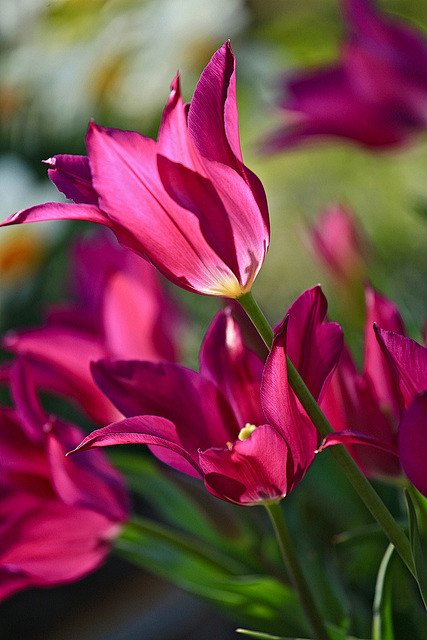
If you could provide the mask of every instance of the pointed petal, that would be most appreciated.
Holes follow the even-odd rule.
[[[404,335],[405,331],[402,320],[396,305],[377,292],[368,285],[365,292],[366,304],[364,366],[364,375],[373,389],[377,398],[378,403],[388,408],[397,420],[400,412],[400,395],[394,377],[378,343],[373,327],[374,323],[388,331],[392,331]]]
[[[189,132],[187,122],[187,112],[186,105],[184,105],[181,96],[179,74],[177,74],[171,85],[171,91],[163,113],[158,135],[158,153],[175,163],[179,163],[185,167],[197,172],[202,176],[206,177],[203,165]]]
[[[391,416],[383,412],[376,399],[372,389],[364,377],[359,374],[348,350],[345,346],[336,369],[322,400],[321,407],[335,431],[350,430],[356,430],[395,446],[397,434],[397,424],[393,420]],[[350,453],[364,472],[370,476],[384,475],[391,476],[401,475],[401,467],[396,457],[374,448],[352,444],[347,440],[346,445]]]
[[[407,410],[403,415],[399,428],[399,449],[401,464],[407,476],[417,489],[427,498],[427,477],[426,470],[427,448],[427,390],[417,396]]]
[[[111,228],[113,227],[112,223],[104,213],[96,206],[92,204],[84,204],[58,203],[52,202],[31,207],[20,211],[12,215],[3,222],[0,226],[4,226],[23,223],[27,223],[62,219],[67,220],[84,220],[99,223]]]
[[[200,154],[207,159],[223,163],[238,170],[239,164],[242,160],[239,137],[235,77],[235,59],[229,42],[226,42],[213,56],[201,75],[191,102],[188,117],[188,128],[195,144]]]
[[[378,448],[384,451],[392,454],[398,457],[400,455],[397,447],[389,443],[379,440],[379,439],[364,433],[350,430],[343,430],[345,431],[331,433],[326,436],[317,450],[316,454],[322,451],[326,448],[333,445],[342,444],[346,445],[351,443],[358,444],[367,445]]]
[[[336,323],[324,322],[327,309],[327,301],[319,285],[306,291],[298,297],[288,311],[289,318],[286,341],[287,354],[297,369],[314,397],[320,401],[324,391],[328,384],[339,358],[343,345],[343,335],[341,327]]]
[[[236,439],[240,429],[226,400],[222,394],[209,380],[189,369],[173,364],[130,361],[112,361],[104,360],[92,365],[95,382],[125,416],[158,415],[175,423],[181,445],[195,457],[199,448],[207,448],[213,446],[224,446],[227,441]]]
[[[48,173],[49,177],[60,192],[76,203],[98,204],[98,197],[92,186],[90,170],[88,157],[76,155],[67,155],[59,154],[43,162],[49,166]]]
[[[275,429],[268,425],[263,425],[256,428],[250,437],[243,441],[236,440],[231,448],[217,449],[210,449],[199,452],[199,462],[204,475],[206,487],[211,493],[224,500],[238,504],[248,506],[267,501],[280,499],[285,496],[288,491],[287,474],[287,466],[288,448],[286,442]]]
[[[149,445],[154,454],[165,463],[183,472],[196,477],[202,475],[199,466],[194,456],[183,447],[178,436],[176,427],[171,421],[161,417],[151,416],[138,416],[117,422],[95,431],[85,438],[71,453],[75,453],[93,448],[121,444],[130,444],[134,443]]]
[[[180,206],[166,193],[158,174],[156,158],[157,147],[154,141],[135,132],[104,129],[92,123],[89,128],[87,139],[93,183],[98,194],[100,205],[108,214],[109,218],[132,233],[135,242],[152,263],[170,279],[184,288],[214,295],[224,295],[228,288],[234,297],[242,292],[236,277],[209,245],[201,232],[198,217]]]
[[[375,332],[379,344],[384,355],[394,374],[397,381],[404,400],[404,406],[408,408],[417,394],[423,391],[427,388],[427,349],[413,340],[391,331],[386,331],[380,327],[374,326]]]
[[[239,326],[228,311],[220,311],[215,317],[206,334],[200,352],[200,372],[203,377],[212,381],[224,394],[233,410],[239,426],[243,428],[246,423],[257,425],[265,423],[265,419],[262,409],[260,395],[260,387],[263,368],[263,363],[259,357],[244,346]]]
[[[82,441],[83,433],[74,426],[56,420],[51,422],[49,432],[47,436],[46,450],[49,463],[52,482],[58,496],[64,503],[71,506],[85,508],[103,515],[113,521],[122,521],[127,519],[129,507],[127,494],[122,477],[110,464],[105,456],[100,452],[86,453],[70,458],[66,456],[67,451],[76,446]]]
[[[288,491],[300,481],[314,458],[314,452],[317,446],[318,438],[317,430],[306,414],[288,383],[286,355],[286,334],[289,315],[284,320],[279,330],[275,334],[271,351],[265,365],[261,389],[261,397],[264,414],[269,422],[286,440],[290,453],[290,461],[287,468],[288,476]]]

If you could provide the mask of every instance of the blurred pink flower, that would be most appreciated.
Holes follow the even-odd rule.
[[[177,357],[177,345],[181,319],[179,311],[166,296],[155,269],[146,261],[120,247],[113,238],[104,233],[77,242],[73,248],[73,259],[71,277],[79,302],[73,307],[55,309],[49,314],[45,325],[39,328],[9,332],[3,339],[3,346],[17,354],[24,355],[31,366],[39,387],[74,399],[94,421],[104,425],[122,416],[99,390],[93,381],[90,369],[90,362],[104,357],[128,358],[133,357],[156,361],[164,360],[175,361]]]
[[[312,138],[335,136],[351,140],[373,149],[403,144],[415,133],[424,129],[427,123],[427,44],[421,33],[400,21],[385,17],[375,9],[374,3],[369,0],[342,0],[343,13],[347,28],[347,37],[343,44],[340,59],[336,64],[298,73],[284,81],[285,95],[280,104],[281,109],[293,113],[288,125],[271,137],[267,144],[269,151],[292,147]]]
[[[48,161],[50,176],[60,190],[77,204],[50,203],[33,207],[14,214],[4,224],[11,224],[56,219],[81,219],[100,223],[112,229],[122,244],[148,259],[169,279],[183,288],[201,293],[235,298],[249,291],[265,257],[269,242],[269,223],[266,197],[260,181],[243,163],[239,140],[235,77],[235,59],[228,41],[214,55],[202,74],[190,105],[183,105],[178,76],[173,81],[169,98],[164,111],[157,142],[134,132],[103,128],[92,122],[89,126],[86,142],[89,156],[58,156]]]
[[[219,312],[208,330],[200,352],[200,373],[168,363],[157,364],[134,361],[100,361],[93,366],[95,378],[101,388],[128,418],[93,432],[77,447],[76,451],[114,444],[146,443],[157,457],[171,466],[190,475],[203,478],[207,491],[224,500],[245,506],[278,501],[286,495],[299,483],[313,460],[318,438],[316,429],[305,413],[287,381],[286,352],[295,364],[315,398],[321,399],[342,349],[342,333],[338,324],[324,322],[327,304],[319,286],[302,294],[294,303],[283,321],[276,330],[273,345],[264,367],[262,361],[243,344],[238,325],[229,312]]]
[[[119,534],[121,524],[128,518],[128,497],[121,477],[110,465],[105,457],[100,455],[69,459],[65,457],[65,452],[80,441],[83,434],[77,427],[62,422],[51,416],[46,416],[37,400],[33,380],[23,362],[18,359],[12,371],[12,392],[16,409],[0,407],[0,455],[2,462],[0,471],[0,601],[15,592],[31,586],[49,586],[77,580],[98,567],[109,552],[112,540]]]
[[[310,247],[315,258],[322,262],[335,278],[344,284],[351,286],[354,282],[362,280],[366,271],[363,242],[356,225],[356,222],[352,213],[348,208],[337,204],[331,204],[322,212],[310,231],[309,238]]]
[[[320,449],[335,444],[345,444],[361,468],[369,475],[400,475],[402,467],[408,477],[423,494],[427,496],[427,477],[425,471],[425,461],[427,454],[427,414],[426,410],[427,368],[427,350],[416,342],[404,336],[404,328],[396,307],[369,287],[367,293],[367,317],[365,343],[365,357],[364,374],[358,374],[348,351],[344,350],[335,373],[323,400],[322,407],[337,432],[326,437]]]

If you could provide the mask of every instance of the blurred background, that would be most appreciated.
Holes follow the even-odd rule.
[[[346,141],[331,140],[267,156],[260,153],[263,141],[279,124],[283,116],[273,107],[287,73],[337,60],[344,32],[338,0],[129,0],[0,0],[0,219],[28,206],[62,198],[47,178],[46,167],[40,161],[60,153],[85,154],[84,137],[90,117],[105,126],[135,130],[155,138],[171,80],[180,68],[184,100],[190,100],[198,77],[214,51],[229,37],[237,60],[237,83],[241,141],[245,163],[262,179],[269,203],[272,229],[271,249],[253,290],[272,322],[279,322],[292,300],[304,289],[321,282],[329,301],[329,317],[340,322],[359,362],[364,310],[356,306],[351,314],[344,293],[312,257],[306,239],[307,227],[327,205],[339,201],[353,210],[366,241],[370,280],[380,291],[398,303],[411,337],[421,339],[425,309],[427,180],[427,140],[424,132],[403,148],[376,152]],[[220,617],[208,606],[114,556],[101,570],[79,583],[57,589],[23,592],[0,606],[1,639],[176,639],[234,637],[235,622]],[[89,224],[61,222],[0,229],[0,330],[40,325],[46,307],[67,298],[68,249],[73,238],[92,232]],[[347,493],[330,494],[322,514],[315,507],[331,473],[343,484],[338,472],[323,461],[316,462],[305,483],[305,498],[298,490],[289,499],[289,510],[294,527],[318,517],[326,541],[332,535],[326,510],[335,508]],[[186,332],[184,363],[195,366],[202,336],[221,301],[198,296],[170,287],[171,293],[188,312],[190,330]],[[383,0],[378,3],[383,12],[399,17],[421,30],[427,25],[427,3],[402,0]],[[377,557],[376,544],[364,549],[364,562],[354,550],[345,558],[349,575],[363,580],[370,595],[375,573],[369,569],[369,557]],[[334,533],[346,528],[357,516],[361,524],[371,522],[355,497],[348,498],[354,514],[342,511]],[[151,505],[140,498],[136,505],[150,514]],[[388,488],[380,488],[393,505],[394,499]],[[402,591],[400,600],[403,620],[406,600]],[[358,607],[367,606],[358,592]],[[362,625],[359,633],[370,633]],[[209,503],[214,499],[197,497]]]

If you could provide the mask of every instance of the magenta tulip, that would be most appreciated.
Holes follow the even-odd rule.
[[[364,356],[370,370],[352,384],[341,384],[341,400],[346,399],[347,421],[333,422],[334,426],[339,424],[344,425],[344,430],[327,436],[320,449],[335,444],[345,444],[366,473],[394,475],[400,473],[400,466],[419,491],[427,496],[427,475],[424,470],[427,451],[427,349],[399,333],[374,325],[373,336]],[[401,325],[401,321],[394,306],[380,298],[385,310],[381,320],[389,319],[389,324]],[[325,397],[324,404],[326,412],[332,408],[337,386],[333,379]],[[360,395],[342,392],[349,387],[352,392],[355,388]],[[337,374],[343,365],[339,362]],[[346,405],[342,401],[341,410]],[[349,415],[354,419],[351,423]],[[330,417],[334,420],[331,410]],[[395,470],[393,474],[393,460]]]
[[[94,365],[94,377],[103,391],[128,418],[92,433],[77,447],[77,451],[114,444],[146,443],[158,458],[180,471],[203,479],[208,491],[223,500],[242,505],[251,505],[278,501],[290,492],[300,481],[313,460],[318,439],[316,430],[299,403],[287,380],[286,352],[292,360],[315,397],[321,399],[337,362],[342,346],[342,331],[336,323],[324,323],[327,304],[319,286],[304,293],[297,299],[276,331],[272,349],[265,364],[252,352],[244,346],[238,325],[229,312],[219,312],[210,326],[201,348],[199,373],[173,364],[130,361],[101,361]]]
[[[311,251],[315,258],[324,264],[338,282],[348,286],[353,286],[355,282],[362,280],[366,271],[365,255],[365,249],[352,212],[347,208],[337,204],[331,204],[322,212],[316,222],[312,227],[309,234],[309,243]]]
[[[427,42],[419,32],[400,21],[387,18],[380,14],[370,0],[342,0],[343,13],[347,28],[347,37],[342,47],[340,59],[337,63],[310,71],[298,73],[284,81],[285,96],[279,106],[291,115],[289,123],[269,141],[267,147],[271,150],[293,147],[305,141],[333,136],[357,142],[372,149],[404,144],[415,133],[424,129],[427,123]]]
[[[101,454],[70,459],[65,456],[66,451],[81,440],[82,432],[76,427],[45,415],[36,398],[34,384],[27,368],[19,360],[14,364],[12,390],[16,409],[0,408],[0,451],[2,463],[0,469],[0,600],[26,587],[56,585],[76,580],[97,568],[109,552],[112,540],[118,535],[121,525],[128,517],[128,499],[122,479]]]
[[[50,313],[44,326],[35,329],[9,332],[3,340],[3,346],[17,354],[25,355],[26,360],[30,363],[39,387],[51,392],[60,393],[75,400],[93,420],[103,425],[122,417],[108,399],[102,394],[93,381],[90,369],[90,361],[108,357],[175,361],[177,357],[177,343],[180,315],[163,290],[155,269],[146,261],[123,249],[104,232],[79,242],[74,246],[71,276],[78,300],[74,307],[56,309]]]
[[[201,293],[235,298],[249,291],[262,264],[269,244],[269,224],[266,197],[260,181],[243,163],[239,139],[235,79],[235,59],[228,41],[214,55],[202,74],[190,105],[184,105],[181,98],[178,75],[173,81],[169,98],[164,111],[157,142],[135,132],[104,128],[90,122],[86,140],[89,157],[60,155],[48,160],[50,178],[74,204],[47,203],[21,211],[9,218],[4,225],[55,219],[82,219],[100,223],[112,229],[122,244],[148,259],[168,278],[183,288]]]
[[[366,315],[364,361],[363,372],[359,373],[348,349],[344,349],[334,375],[322,403],[322,408],[336,431],[356,431],[376,440],[387,443],[389,447],[386,452],[376,448],[362,447],[347,438],[348,449],[363,471],[370,476],[396,476],[402,473],[398,458],[391,453],[397,450],[397,433],[400,416],[400,394],[395,380],[377,341],[373,327],[374,323],[396,332],[404,333],[404,327],[399,313],[395,305],[375,291],[372,287],[366,286]]]

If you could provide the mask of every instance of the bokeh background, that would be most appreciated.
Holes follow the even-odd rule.
[[[349,313],[348,300],[307,250],[306,228],[330,202],[341,202],[352,208],[367,239],[370,280],[380,291],[398,303],[411,337],[420,339],[425,316],[427,180],[427,140],[424,133],[402,149],[376,153],[344,141],[309,146],[266,157],[259,152],[264,139],[282,119],[273,106],[284,73],[336,60],[343,34],[338,0],[110,0],[0,0],[0,219],[27,206],[61,198],[47,178],[42,160],[59,153],[85,154],[84,135],[90,117],[105,126],[136,130],[154,138],[172,78],[180,68],[184,99],[190,100],[197,78],[214,51],[229,37],[237,60],[238,102],[242,148],[246,164],[261,178],[267,192],[272,224],[272,241],[268,257],[255,285],[254,292],[273,323],[281,319],[291,301],[304,289],[321,281],[330,303],[330,317],[340,321],[357,355],[362,343],[363,312],[356,308]],[[204,604],[114,557],[96,574],[75,585],[20,594],[0,606],[1,638],[25,639],[204,638],[232,638],[234,625]],[[89,224],[60,222],[0,230],[0,331],[41,324],[44,310],[55,301],[67,299],[68,248],[75,237],[92,232]],[[318,519],[326,541],[331,535],[332,512],[340,504],[340,516],[333,523],[335,534],[359,518],[361,524],[371,522],[355,498],[349,497],[347,512],[342,503],[347,490],[338,472],[326,461],[317,462],[304,483],[305,495],[298,491],[289,498],[289,511],[295,527],[302,522],[309,526]],[[199,343],[220,301],[170,288],[172,294],[189,312],[184,352],[185,364],[196,365]],[[381,0],[380,8],[422,29],[427,26],[427,3],[402,0]],[[375,543],[358,554],[352,550],[345,558],[349,575],[362,581],[371,596],[375,574],[368,559],[378,557]],[[361,609],[367,605],[360,592],[353,595]],[[401,618],[405,611],[405,595],[400,593]],[[380,487],[393,506],[391,489]],[[341,488],[331,493],[330,477]],[[150,512],[150,505],[142,501],[140,507]],[[368,633],[361,622],[360,634]]]

